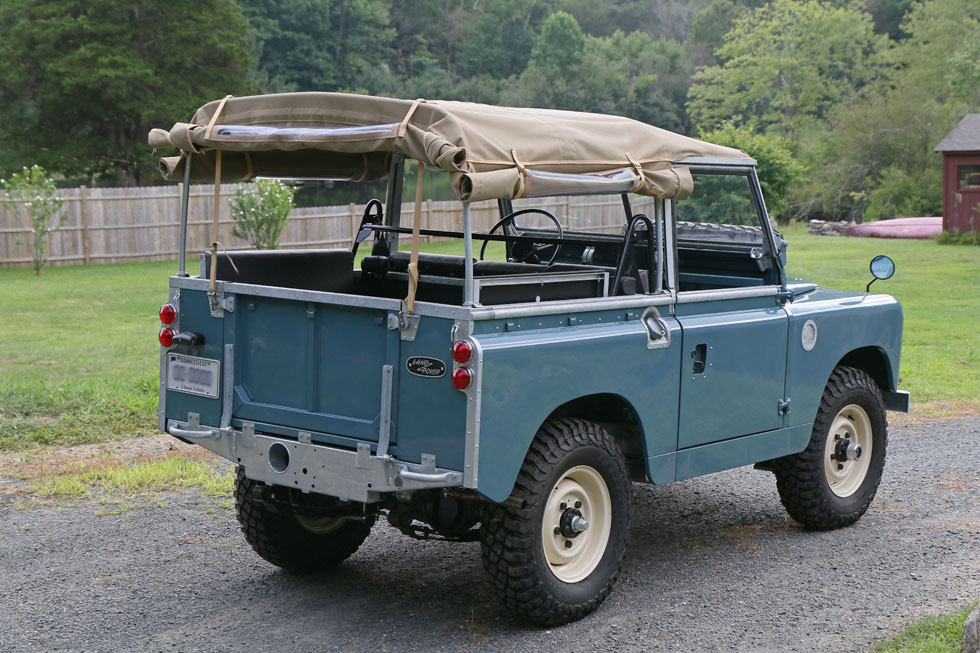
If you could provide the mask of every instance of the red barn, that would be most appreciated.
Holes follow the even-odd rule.
[[[943,154],[943,231],[964,233],[980,231],[980,114],[967,114],[940,142],[933,150]]]

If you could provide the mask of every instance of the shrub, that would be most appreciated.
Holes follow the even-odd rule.
[[[963,233],[942,231],[936,238],[938,243],[944,245],[967,245],[980,246],[980,232],[973,232]]]
[[[231,202],[231,211],[234,222],[231,234],[246,241],[255,249],[277,249],[280,237],[290,212],[294,206],[294,189],[278,180],[267,180],[261,179],[252,184],[242,184],[237,188],[235,197]]]
[[[16,212],[23,206],[27,211],[30,221],[31,240],[28,244],[31,254],[32,264],[37,276],[41,276],[43,266],[47,263],[48,235],[65,224],[68,216],[61,212],[64,200],[57,196],[57,190],[53,181],[42,167],[34,165],[30,168],[24,167],[20,172],[13,174],[9,180],[0,180],[0,187],[5,194],[1,201],[5,207]]]
[[[700,138],[709,142],[742,150],[757,161],[757,172],[770,215],[775,218],[784,213],[788,208],[788,200],[792,187],[803,177],[804,167],[793,157],[788,140],[776,135],[755,133],[751,127],[737,127],[729,122],[713,132],[701,131]]]
[[[941,171],[937,169],[918,171],[910,174],[898,166],[889,166],[883,172],[878,182],[868,195],[868,205],[865,215],[865,221],[870,221],[895,218],[932,216],[940,214],[942,203],[941,194],[942,188]]]

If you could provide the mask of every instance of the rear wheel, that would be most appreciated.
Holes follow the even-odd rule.
[[[866,511],[875,495],[883,469],[887,437],[886,413],[881,393],[873,379],[864,371],[848,367],[837,367],[831,376],[824,391],[807,448],[800,453],[773,461],[780,497],[790,516],[807,527],[817,529],[839,528],[856,522]]]
[[[238,466],[234,487],[236,514],[246,540],[259,555],[270,563],[292,572],[314,572],[336,566],[355,552],[367,536],[373,524],[373,515],[361,520],[330,516],[317,511],[300,509],[286,501],[272,498],[273,487],[246,477],[243,468]],[[288,494],[288,488],[277,488]]]
[[[481,532],[483,562],[503,602],[520,616],[539,625],[555,625],[578,619],[595,610],[608,594],[617,577],[629,537],[631,486],[621,452],[613,439],[598,424],[576,419],[556,419],[547,421],[536,435],[520,472],[511,500],[507,505],[495,504],[485,508]],[[511,507],[516,499],[520,507]]]

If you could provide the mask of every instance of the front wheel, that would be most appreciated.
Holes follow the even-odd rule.
[[[880,481],[884,465],[887,434],[886,414],[881,393],[873,379],[862,370],[842,366],[834,370],[824,391],[807,448],[803,452],[775,460],[774,468],[780,497],[790,516],[808,528],[824,530],[842,527],[854,523],[864,514],[874,497]]]
[[[488,506],[484,511],[481,535],[483,563],[504,603],[521,617],[541,625],[557,625],[578,619],[595,610],[608,594],[617,577],[628,542],[630,519],[631,486],[622,455],[614,440],[599,425],[579,419],[556,419],[547,421],[537,433],[521,470],[510,502]]]

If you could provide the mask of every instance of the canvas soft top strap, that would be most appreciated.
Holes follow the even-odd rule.
[[[416,294],[419,274],[418,269],[419,243],[420,238],[422,195],[425,166],[419,161],[416,193],[414,206],[413,225],[410,260],[408,270],[409,277],[408,284],[408,294],[405,300],[406,310],[409,314],[414,313]]]

